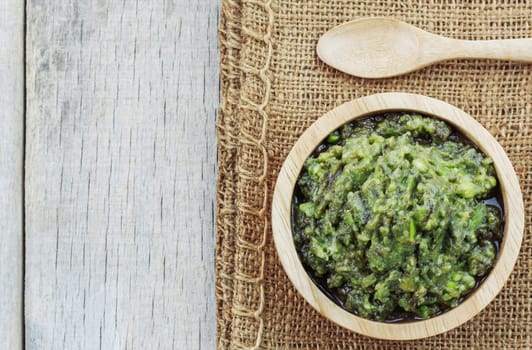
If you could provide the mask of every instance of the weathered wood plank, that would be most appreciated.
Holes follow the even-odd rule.
[[[215,118],[218,101],[218,62],[217,35],[218,1],[164,0],[85,1],[81,0],[54,1],[28,0],[27,67],[26,244],[26,344],[28,349],[207,349],[215,347],[214,269]]]
[[[0,146],[0,257],[0,284],[1,288],[0,309],[0,343],[2,348],[9,349],[21,349],[23,341],[23,310],[22,306],[23,286],[23,154],[24,104],[23,87],[24,65],[23,53],[24,43],[24,13],[23,2],[16,0],[1,0],[0,5]]]

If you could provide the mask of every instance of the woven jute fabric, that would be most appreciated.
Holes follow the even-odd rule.
[[[334,26],[356,18],[382,16],[397,18],[434,33],[461,39],[496,39],[532,37],[532,2],[527,0],[413,1],[380,0],[374,1],[344,0],[295,0],[259,1],[223,0],[220,30],[222,102],[218,124],[219,162],[216,264],[217,327],[218,349],[258,348],[263,349],[527,349],[532,347],[532,236],[531,228],[532,160],[532,66],[528,64],[485,60],[449,61],[397,78],[374,80],[356,78],[330,68],[317,58],[315,48],[319,36]],[[525,201],[526,217],[524,240],[516,266],[507,284],[494,301],[474,319],[447,333],[422,340],[405,342],[370,339],[344,329],[327,320],[310,307],[292,286],[281,266],[273,243],[270,220],[271,200],[276,178],[284,159],[297,139],[314,120],[339,104],[358,97],[386,91],[399,91],[423,94],[449,102],[470,114],[495,136],[507,152],[518,174]]]

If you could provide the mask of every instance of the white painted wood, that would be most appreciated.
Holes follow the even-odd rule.
[[[16,0],[1,0],[0,5],[0,184],[0,288],[1,293],[0,304],[0,343],[2,349],[21,349],[23,336],[22,302],[23,288],[23,150],[24,108],[23,86],[24,64],[23,54],[24,42],[24,15],[23,2]]]
[[[217,36],[219,0],[161,0],[88,1],[80,0],[48,1],[28,0],[27,66],[26,275],[25,301],[27,349],[210,349],[215,347],[214,270],[215,123],[218,100],[218,59]]]

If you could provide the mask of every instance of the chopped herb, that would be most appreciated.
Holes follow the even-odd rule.
[[[403,315],[413,318],[429,318],[457,305],[491,269],[496,259],[496,240],[500,238],[502,214],[498,208],[487,204],[485,200],[498,190],[493,162],[469,143],[457,136],[455,131],[445,122],[416,114],[397,113],[392,115],[366,118],[346,125],[329,135],[325,141],[328,147],[323,147],[306,161],[298,180],[294,205],[294,237],[300,256],[312,275],[321,281],[341,299],[346,309],[368,319],[384,321]]]

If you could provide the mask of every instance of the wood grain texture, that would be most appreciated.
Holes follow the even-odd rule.
[[[24,71],[24,13],[23,2],[15,0],[1,0],[0,5],[0,99],[0,215],[0,284],[1,288],[0,309],[0,343],[2,348],[18,350],[22,348],[23,326],[22,314],[23,276],[23,157],[24,103],[23,79]]]
[[[396,340],[406,340],[424,338],[450,330],[471,319],[490,303],[504,285],[513,268],[518,256],[523,236],[524,222],[524,205],[518,179],[511,163],[503,149],[493,136],[474,119],[463,111],[442,101],[420,95],[404,93],[383,93],[363,97],[346,103],[330,111],[314,122],[298,140],[288,155],[278,176],[272,203],[272,227],[275,244],[281,262],[288,276],[301,295],[321,314],[340,325],[359,333],[376,338]],[[408,110],[435,116],[453,125],[465,136],[474,143],[487,155],[493,159],[494,165],[501,188],[505,211],[505,227],[498,260],[490,273],[478,289],[457,307],[438,316],[422,321],[398,323],[385,323],[370,321],[348,312],[336,304],[324,294],[320,290],[309,277],[299,259],[294,243],[291,226],[291,202],[295,184],[305,161],[327,135],[351,120],[372,114],[392,110]]]
[[[532,62],[532,38],[497,40],[460,40],[433,34],[404,22],[390,18],[362,18],[342,24],[331,29],[320,38],[317,47],[318,56],[326,63],[346,73],[361,77],[372,78],[385,78],[405,74],[442,61],[460,58],[495,59],[528,62]]]
[[[218,1],[162,0],[87,1],[79,0],[53,1],[29,0],[27,12],[27,72],[26,285],[25,296],[27,349],[207,349],[215,347],[214,270],[215,122],[218,99],[218,50],[217,45]]]

